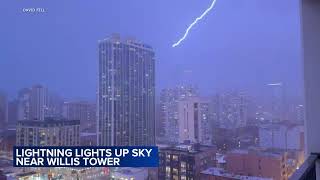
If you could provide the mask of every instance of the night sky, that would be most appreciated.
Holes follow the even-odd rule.
[[[38,83],[45,85],[52,91],[56,92],[68,98],[81,98],[94,99],[97,85],[98,60],[97,55],[97,41],[113,33],[119,33],[124,37],[134,37],[152,46],[156,53],[156,81],[157,91],[162,88],[176,85],[184,79],[197,84],[203,93],[208,94],[221,90],[233,88],[246,89],[253,92],[257,92],[268,83],[283,81],[287,84],[288,93],[293,96],[302,95],[302,69],[301,62],[299,0],[218,0],[214,9],[198,24],[191,31],[187,39],[178,47],[172,49],[171,45],[181,37],[190,23],[210,5],[211,0],[44,0],[3,0],[0,7],[0,89],[8,93],[11,97],[15,96],[19,89]],[[30,14],[22,12],[22,8],[39,7],[45,8],[48,12],[41,14]]]

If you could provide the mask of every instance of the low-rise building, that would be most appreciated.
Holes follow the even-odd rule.
[[[19,121],[17,125],[16,136],[16,145],[19,146],[75,146],[80,144],[79,136],[79,132],[80,120],[69,120],[53,119],[49,118],[51,119],[46,119],[42,121],[38,120],[33,120]]]
[[[248,150],[234,150],[226,154],[226,170],[231,173],[241,175],[250,176],[254,176],[272,178],[275,180],[288,180],[288,168],[286,164],[287,162],[287,152],[274,152],[270,151],[253,149]]]
[[[216,165],[216,147],[212,146],[207,146],[196,144],[191,144],[187,145],[183,144],[177,146],[160,148],[159,157],[160,160],[159,165],[158,178],[162,180],[169,179],[177,180],[196,179],[200,179],[200,172],[208,168]]]

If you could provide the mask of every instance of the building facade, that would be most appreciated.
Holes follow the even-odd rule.
[[[286,106],[285,87],[283,83],[279,82],[281,83],[273,83],[267,84],[267,90],[268,92],[266,97],[268,98],[267,101],[267,108],[270,113],[271,113],[272,117],[271,121],[275,123],[285,120],[287,120],[287,112],[288,110]]]
[[[283,152],[284,153],[278,153],[266,151],[254,150],[234,150],[226,154],[226,171],[230,173],[241,175],[250,176],[255,176],[260,177],[271,178],[275,180],[288,180],[288,169],[286,164],[287,160],[287,153]]]
[[[47,88],[44,87],[40,85],[36,85],[32,87],[30,93],[30,120],[44,120],[47,109],[48,95]]]
[[[17,100],[18,102],[18,108],[17,112],[18,114],[17,116],[19,121],[24,120],[44,120],[45,117],[48,110],[48,92],[47,88],[41,85],[35,85],[30,88],[25,88],[19,91]]]
[[[46,119],[42,121],[36,120],[31,120],[19,121],[17,125],[16,134],[16,145],[19,146],[75,146],[80,145],[80,137],[79,132],[80,120],[64,120],[50,119]]]
[[[173,147],[168,147],[160,148],[159,157],[160,162],[159,163],[158,179],[165,180],[177,180],[200,179],[200,172],[208,168],[216,165],[216,148],[212,146],[205,146],[197,144],[192,144],[190,145],[180,145]]]
[[[212,143],[211,136],[212,138],[211,125],[209,114],[209,102],[197,97],[191,97],[193,98],[188,98],[182,101],[179,101],[178,106],[178,124],[179,142],[182,143],[185,141],[190,141],[194,143],[199,143],[208,145]]]
[[[79,102],[64,102],[63,107],[63,113],[62,113],[64,118],[70,120],[80,120],[80,129],[81,133],[83,131],[95,132],[96,120],[96,105],[93,103],[81,101]]]
[[[160,93],[160,102],[159,125],[158,127],[160,132],[159,135],[159,139],[161,139],[168,142],[175,143],[179,142],[179,124],[178,126],[179,118],[179,113],[178,102],[190,97],[194,97],[198,94],[197,91],[196,87],[192,86],[188,86],[184,85],[185,86],[178,86],[174,88],[169,88],[163,89]]]
[[[99,41],[99,78],[98,101],[98,141],[99,145],[150,145],[155,144],[155,54],[152,47],[134,40],[122,40],[118,35],[114,35],[106,39]]]
[[[246,126],[247,125],[248,115],[248,104],[249,102],[248,97],[244,92],[232,91],[230,92],[222,93],[215,95],[212,101],[212,111],[211,109],[213,120],[220,128],[233,129]]]

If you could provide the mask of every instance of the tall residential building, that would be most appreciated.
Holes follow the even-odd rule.
[[[37,120],[29,120],[19,121],[17,125],[16,136],[16,145],[19,146],[75,146],[80,145],[80,136],[79,132],[80,120],[68,120],[47,118],[41,121]]]
[[[55,93],[49,92],[48,91],[47,101],[47,105],[46,103],[47,108],[45,112],[45,119],[46,117],[55,118],[61,118],[62,116],[63,111],[63,107],[64,101],[62,97]]]
[[[24,120],[44,120],[45,117],[54,117],[48,113],[52,113],[51,112],[49,108],[49,99],[48,92],[47,88],[41,85],[35,85],[30,88],[25,88],[19,91],[17,100],[18,105],[17,110],[17,117],[19,121]]]
[[[134,40],[122,40],[118,35],[114,35],[106,39],[99,41],[99,74],[98,107],[98,141],[99,145],[150,145],[155,144],[155,54],[152,47]]]
[[[271,121],[275,123],[285,120],[287,120],[286,111],[287,111],[286,107],[285,96],[285,88],[283,83],[270,83],[272,84],[267,84],[267,90],[268,92],[266,97],[269,99],[267,99],[267,103],[268,111],[271,113],[272,117]]]
[[[184,100],[178,102],[178,128],[179,142],[181,143],[185,141],[190,141],[196,143],[207,144],[207,145],[211,144],[212,131],[211,124],[209,116],[209,102],[197,97],[191,97]]]
[[[80,131],[88,131],[93,130],[91,131],[96,132],[94,131],[96,124],[96,105],[93,103],[88,102],[84,101],[75,101],[73,102],[64,102],[63,107],[63,117],[68,120],[80,120]]]
[[[156,128],[159,129],[159,139],[170,142],[174,142],[175,143],[179,141],[179,135],[178,116],[179,118],[178,109],[178,102],[190,97],[193,97],[197,95],[197,91],[196,87],[188,85],[184,85],[182,86],[178,86],[174,88],[170,88],[164,89],[160,92],[160,103],[159,122],[159,126]]]
[[[297,107],[296,105],[295,112],[296,117],[295,119],[297,123],[303,124],[305,120],[305,109],[304,105],[298,105]]]
[[[4,93],[0,93],[0,129],[4,127],[8,124],[8,102],[7,97]]]
[[[47,89],[44,87],[40,85],[36,85],[32,87],[30,93],[30,120],[44,120],[46,112],[48,109],[47,104],[48,100],[48,96]]]
[[[248,104],[249,102],[248,97],[245,93],[236,91],[214,95],[213,102],[211,113],[212,113],[213,120],[220,128],[233,129],[246,126],[248,118]]]
[[[31,90],[28,88],[24,88],[18,92],[18,99],[17,97],[18,104],[17,117],[19,121],[24,120],[29,120],[30,118],[30,104]]]

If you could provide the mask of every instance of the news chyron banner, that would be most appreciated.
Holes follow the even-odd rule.
[[[81,146],[65,147],[33,147],[35,146],[26,147],[16,146],[13,150],[13,163],[15,167],[158,167],[159,164],[158,149],[156,146],[125,146],[117,147],[119,146],[107,147],[85,147]]]

